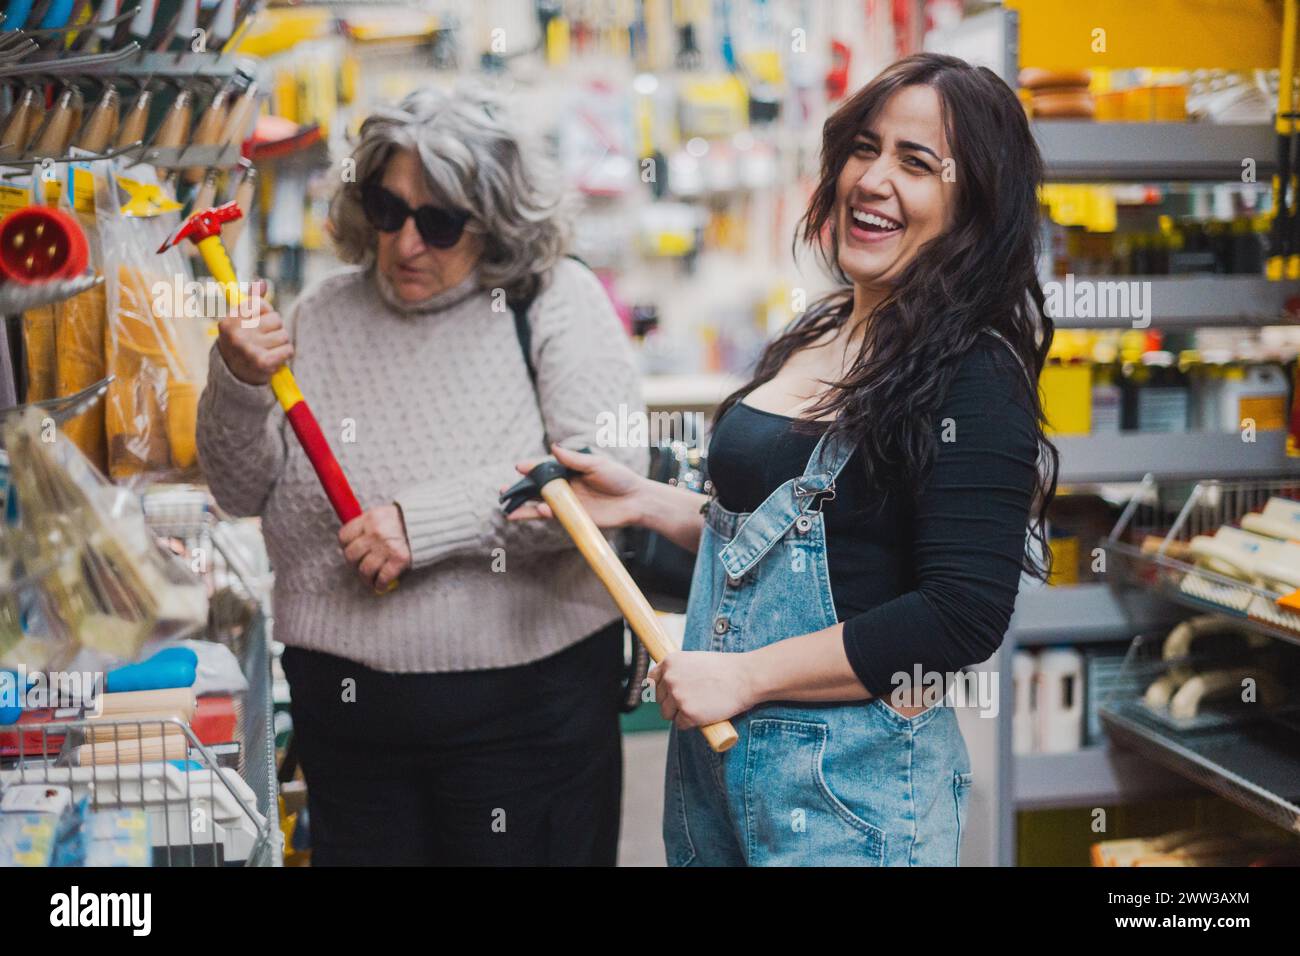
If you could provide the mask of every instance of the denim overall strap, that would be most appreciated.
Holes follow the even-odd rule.
[[[828,432],[822,435],[812,453],[803,474],[782,484],[740,525],[731,541],[721,550],[719,557],[729,577],[735,579],[742,577],[810,510],[819,511],[824,500],[834,497],[836,480],[853,451],[853,445],[838,439],[832,440]]]

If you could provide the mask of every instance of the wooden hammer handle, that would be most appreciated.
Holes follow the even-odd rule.
[[[675,647],[665,633],[654,611],[596,524],[579,501],[569,481],[557,477],[540,488],[541,495],[616,603],[654,661],[659,664]],[[715,752],[725,752],[738,741],[738,735],[731,722],[726,720],[699,728]]]

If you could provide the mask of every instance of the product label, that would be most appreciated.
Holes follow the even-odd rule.
[[[1253,419],[1256,431],[1279,430],[1286,427],[1286,417],[1285,402],[1283,396],[1264,396],[1260,397],[1242,397],[1239,401],[1238,426],[1243,419]]]
[[[1146,386],[1138,392],[1138,430],[1144,432],[1182,432],[1187,430],[1188,410],[1188,394],[1185,388],[1156,387]]]
[[[1093,434],[1118,432],[1121,428],[1121,390],[1116,386],[1099,386],[1092,389],[1091,431]]]

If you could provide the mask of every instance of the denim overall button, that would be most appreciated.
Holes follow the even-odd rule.
[[[726,633],[729,628],[729,620],[724,616],[720,616],[715,620],[713,629],[716,634],[721,635]]]
[[[800,515],[795,522],[795,529],[801,534],[806,534],[810,529],[812,525],[812,519],[806,515]]]

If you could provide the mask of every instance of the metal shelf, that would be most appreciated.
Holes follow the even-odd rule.
[[[1185,777],[1269,821],[1292,832],[1300,833],[1300,732],[1265,720],[1217,732],[1177,735],[1151,721],[1135,703],[1125,702],[1101,707],[1101,719],[1111,740]]]
[[[1162,479],[1204,479],[1253,478],[1300,474],[1300,459],[1288,459],[1285,453],[1285,431],[1259,431],[1254,442],[1244,442],[1237,432],[1138,433],[1134,432],[1081,436],[1061,436],[1052,438],[1061,454],[1061,484],[1075,484],[1139,481],[1148,473]]]
[[[1131,545],[1119,541],[1107,544],[1107,551],[1119,560],[1110,562],[1112,569],[1120,573],[1138,592],[1160,597],[1199,613],[1213,613],[1229,618],[1250,630],[1300,647],[1300,630],[1287,627],[1283,622],[1298,619],[1295,613],[1275,608],[1273,594],[1197,566],[1163,556],[1146,555]],[[1222,596],[1248,606],[1246,610],[1206,598],[1207,593]],[[1268,608],[1264,612],[1276,617],[1279,623],[1273,623],[1260,617],[1260,608]]]
[[[218,80],[227,79],[238,71],[253,74],[257,71],[256,61],[242,56],[223,54],[215,51],[197,52],[189,51],[169,52],[143,51],[136,56],[122,63],[88,72],[95,76],[102,72],[110,72],[116,76],[148,78],[163,78],[183,80],[196,77]]]
[[[1077,276],[1073,278],[1076,287],[1084,281],[1096,284],[1141,282],[1149,284],[1150,326],[1162,328],[1194,328],[1206,326],[1289,324],[1285,314],[1286,302],[1300,296],[1300,281],[1271,282],[1260,276],[1239,275],[1157,276]],[[1059,329],[1080,328],[1099,329],[1136,327],[1132,317],[1079,318],[1068,316],[1052,318]]]
[[[1014,759],[1014,799],[1017,810],[1034,810],[1119,804],[1132,801],[1182,795],[1193,789],[1184,778],[1152,764],[1141,756],[1102,745],[1067,753],[1016,755]]]
[[[744,379],[720,373],[701,373],[684,375],[648,375],[643,382],[643,396],[648,408],[712,408],[719,404],[723,398],[743,385]]]
[[[1064,643],[1072,645],[1128,641],[1136,632],[1153,626],[1172,625],[1182,616],[1164,601],[1143,591],[1131,589],[1118,590],[1104,583],[1087,583],[1078,585],[1042,587],[1022,591],[1018,596],[1006,640],[1016,647],[1036,647]]]
[[[1241,181],[1244,158],[1254,158],[1256,181],[1265,183],[1275,168],[1275,133],[1270,125],[1222,125],[1172,122],[1154,123],[1063,121],[1039,121],[1032,125],[1047,167],[1047,180],[1054,182],[1080,182]]]
[[[62,302],[103,283],[105,278],[100,274],[88,273],[74,278],[26,284],[12,282],[0,284],[0,315],[14,315],[30,310]]]

